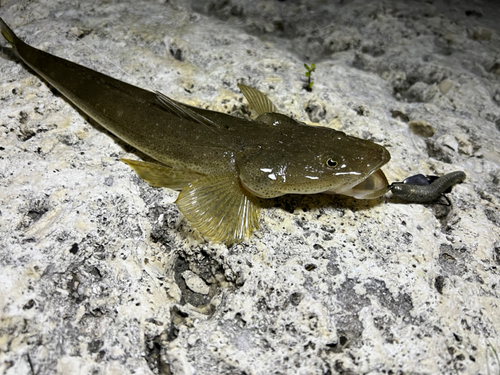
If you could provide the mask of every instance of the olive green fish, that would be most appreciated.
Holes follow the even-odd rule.
[[[387,180],[380,168],[390,160],[390,154],[385,148],[370,141],[359,139],[329,128],[304,124],[279,113],[273,103],[260,91],[244,85],[238,85],[246,98],[259,115],[254,121],[185,105],[161,94],[136,87],[27,45],[0,19],[1,32],[20,59],[75,106],[119,138],[158,161],[154,163],[123,159],[142,178],[153,186],[181,190],[175,203],[190,224],[209,240],[229,244],[248,238],[258,227],[259,198],[270,198],[290,194],[309,194],[320,193],[341,194],[362,199],[377,198],[388,190]]]

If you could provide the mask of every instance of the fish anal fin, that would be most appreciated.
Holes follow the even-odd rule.
[[[146,181],[150,185],[154,187],[167,187],[176,190],[180,190],[190,182],[203,177],[203,175],[195,172],[176,169],[158,164],[128,159],[122,159],[120,160],[129,165],[137,174],[142,179]]]
[[[265,94],[258,90],[252,87],[242,84],[238,84],[238,86],[252,108],[254,108],[259,115],[266,113],[279,113],[276,107],[269,98]]]
[[[218,124],[202,115],[193,111],[187,107],[176,101],[172,99],[158,91],[155,91],[156,99],[159,105],[164,109],[171,113],[176,115],[181,118],[201,124],[206,125],[210,130],[215,131],[221,128]]]
[[[250,195],[241,187],[237,173],[229,172],[224,174],[204,177],[186,185],[179,195],[175,203],[193,228],[197,230],[206,238],[211,241],[229,244],[240,242],[251,235],[258,227],[259,215],[258,199]]]

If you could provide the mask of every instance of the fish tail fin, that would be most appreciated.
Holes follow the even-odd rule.
[[[2,18],[0,18],[0,25],[1,33],[8,42],[12,47],[15,51],[17,45],[22,42],[7,24],[4,22]]]

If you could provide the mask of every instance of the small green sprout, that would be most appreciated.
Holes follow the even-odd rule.
[[[500,360],[498,354],[493,345],[490,345],[492,344],[488,342],[487,345],[486,355],[488,356],[490,350],[491,350],[496,360],[497,364],[497,365],[499,368],[499,375],[500,373]],[[486,358],[487,362],[487,374],[489,375],[490,373],[490,368],[489,364],[488,357]]]
[[[304,88],[308,91],[312,91],[312,88],[314,83],[311,78],[311,74],[315,71],[315,63],[312,63],[310,67],[306,64],[304,64],[304,68],[305,67],[307,71],[306,71],[305,75],[308,79],[307,84]]]

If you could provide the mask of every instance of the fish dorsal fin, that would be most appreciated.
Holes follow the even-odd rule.
[[[190,182],[203,177],[203,175],[195,172],[175,169],[165,166],[159,164],[140,161],[127,159],[122,159],[120,160],[129,165],[137,174],[140,178],[144,180],[150,185],[154,187],[167,187],[176,190],[180,190]]]
[[[199,231],[204,237],[211,241],[229,244],[236,243],[251,236],[252,232],[258,228],[258,218],[259,208],[257,204],[257,198],[248,194],[241,186],[237,174],[233,172],[228,172],[224,174],[204,177],[186,185],[179,195],[176,204],[192,227]]]
[[[209,128],[214,131],[220,129],[219,125],[211,120],[193,111],[180,103],[173,100],[167,96],[158,91],[155,92],[157,102],[165,109],[181,118],[201,124],[205,125]]]
[[[251,107],[255,109],[259,115],[266,113],[279,113],[276,107],[269,98],[265,94],[258,90],[249,86],[242,84],[238,84],[238,86],[245,97],[249,103]]]

